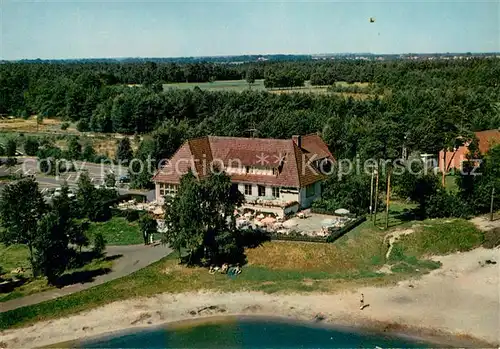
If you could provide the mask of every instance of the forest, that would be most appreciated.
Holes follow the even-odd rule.
[[[369,153],[374,141],[382,139],[389,132],[395,132],[396,142],[410,149],[434,154],[457,136],[475,131],[500,127],[500,59],[472,58],[468,60],[402,61],[325,61],[268,62],[234,65],[210,63],[179,64],[175,63],[12,63],[0,64],[0,114],[25,117],[36,114],[76,122],[80,131],[115,132],[130,134],[144,134],[167,128],[182,128],[185,138],[206,135],[248,136],[248,129],[256,129],[258,137],[288,138],[292,135],[320,132],[337,157],[351,158],[360,153]],[[302,93],[274,94],[250,89],[240,92],[163,89],[161,84],[171,82],[200,82],[231,79],[243,79],[250,73],[252,79],[264,78],[266,87],[289,85],[298,86],[308,79],[312,85],[331,85],[337,82],[368,82],[365,99],[356,99],[340,94],[320,95]]]
[[[185,139],[207,135],[288,138],[298,134],[319,133],[337,159],[358,159],[397,160],[405,154],[420,153],[438,154],[441,149],[451,149],[469,140],[474,140],[473,132],[500,128],[500,59],[469,57],[461,60],[427,60],[357,61],[351,60],[319,61],[307,60],[225,64],[214,62],[179,63],[171,62],[32,62],[0,64],[0,112],[3,116],[58,118],[73,124],[82,132],[120,133],[144,137],[134,154],[127,155],[156,165],[160,159],[170,158]],[[421,217],[464,216],[485,212],[489,209],[492,189],[496,188],[496,200],[500,200],[499,147],[486,154],[473,154],[484,158],[479,177],[464,175],[457,176],[458,191],[452,194],[444,190],[437,175],[395,176],[393,192],[418,204],[416,214]],[[343,178],[332,177],[327,181],[322,199],[314,205],[327,211],[341,206],[361,214],[368,208],[366,193],[370,184],[370,177],[362,174]],[[163,84],[176,82],[203,83],[230,79],[247,81],[249,88],[242,91],[206,91],[199,89],[164,89]],[[91,160],[97,156],[87,145],[83,151],[77,140],[73,139],[73,159]],[[151,188],[151,174],[145,172],[131,177],[133,188]],[[326,86],[326,93],[300,93],[292,88],[303,86],[307,80],[310,86]],[[55,157],[53,148],[43,148],[36,153],[41,158]],[[255,79],[263,79],[267,91],[252,90]],[[388,179],[386,172],[380,178],[382,191]],[[282,88],[288,88],[288,93],[276,93]]]

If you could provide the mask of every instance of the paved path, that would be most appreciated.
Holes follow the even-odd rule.
[[[29,305],[35,304],[77,292],[127,275],[145,267],[155,262],[169,254],[172,250],[165,246],[160,245],[156,246],[132,245],[126,246],[108,246],[106,250],[108,258],[117,255],[123,255],[114,261],[112,271],[107,274],[95,277],[92,281],[81,284],[76,284],[64,287],[60,289],[54,289],[20,298],[4,302],[0,302],[0,312],[6,311]]]

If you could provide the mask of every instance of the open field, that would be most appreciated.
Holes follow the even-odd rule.
[[[163,85],[164,90],[175,89],[194,89],[197,85],[201,90],[214,91],[234,91],[239,92],[251,89],[252,90],[258,90],[256,91],[266,90],[264,86],[264,79],[259,79],[250,87],[246,80],[232,80],[220,81],[197,83],[172,83]]]
[[[163,86],[164,90],[175,89],[194,89],[197,85],[201,90],[212,91],[229,91],[240,92],[248,90],[265,91],[276,94],[302,93],[329,94],[363,100],[374,96],[366,93],[363,93],[331,92],[327,90],[328,86],[312,86],[309,81],[306,80],[303,87],[287,88],[280,88],[266,89],[264,85],[264,79],[254,81],[256,82],[250,87],[245,80],[237,80],[219,81],[199,83],[178,83],[164,84]],[[366,83],[356,82],[352,84],[345,82],[338,82],[337,84],[344,87],[351,86],[366,87],[370,84]]]
[[[377,286],[392,285],[404,279],[421,276],[438,267],[439,263],[425,262],[433,252],[441,252],[445,253],[473,248],[482,244],[477,237],[482,235],[474,227],[472,223],[461,220],[429,220],[418,223],[414,221],[415,229],[425,235],[428,231],[433,237],[429,240],[434,242],[428,253],[423,250],[427,245],[426,239],[408,240],[402,239],[397,243],[401,245],[399,258],[410,262],[404,267],[399,267],[387,272],[380,272],[386,261],[387,245],[385,239],[386,235],[397,230],[383,231],[374,227],[368,220],[332,244],[288,242],[268,242],[257,248],[246,250],[248,262],[243,268],[243,273],[234,279],[222,274],[211,275],[205,268],[193,267],[189,268],[179,264],[175,253],[154,264],[125,277],[61,298],[7,312],[0,320],[0,329],[55,318],[90,309],[115,301],[144,296],[150,296],[163,292],[176,293],[209,290],[220,292],[261,291],[266,293],[283,292],[335,292],[365,286]],[[444,224],[447,229],[440,229]],[[435,250],[434,245],[441,246]]]
[[[56,119],[43,119],[42,123],[37,126],[36,117],[31,117],[26,119],[21,118],[5,119],[0,119],[0,131],[11,131],[32,133],[33,132],[56,132],[54,131],[71,133],[77,130],[70,126],[66,131],[61,131],[61,125],[63,121]]]
[[[103,235],[108,245],[130,245],[143,243],[143,238],[137,222],[128,222],[124,217],[113,217],[110,221],[91,223],[88,232],[89,235],[100,233]]]
[[[8,138],[16,140],[19,151],[23,151],[23,137],[43,137],[52,140],[54,144],[64,150],[66,150],[69,137],[78,136],[82,145],[91,144],[97,155],[104,155],[114,159],[118,141],[125,136],[117,134],[82,133],[75,130],[71,131],[67,130],[63,131],[57,128],[50,130],[47,129],[38,131],[32,128],[30,120],[16,119],[16,122],[10,125],[9,128],[1,128],[3,120],[0,120],[0,144],[4,144]],[[138,144],[135,140],[131,138],[131,146],[134,151],[138,148]],[[50,121],[52,124],[56,124],[60,121],[53,119],[45,119],[44,122]]]

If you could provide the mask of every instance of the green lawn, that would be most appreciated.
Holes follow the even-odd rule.
[[[458,185],[456,181],[458,177],[459,176],[453,175],[447,175],[445,178],[445,184],[446,190],[450,192],[455,192],[459,190]]]
[[[10,292],[0,293],[0,302],[4,302],[13,299],[22,297],[39,292],[55,288],[47,284],[47,280],[42,277],[33,279],[30,265],[28,261],[29,252],[26,246],[22,245],[14,245],[6,246],[0,243],[0,266],[5,274],[3,275],[6,279],[12,276],[11,271],[20,267],[24,268],[25,272],[21,276],[27,278],[27,282],[16,288]],[[82,280],[82,278],[89,278],[95,275],[105,272],[112,267],[113,261],[105,258],[98,258],[90,261],[80,267],[76,267],[68,270],[62,275],[61,280],[66,283],[74,279]]]
[[[128,222],[124,217],[113,217],[111,220],[100,223],[92,223],[88,231],[89,235],[97,233],[102,233],[108,245],[125,245],[140,244],[144,242],[137,222]]]

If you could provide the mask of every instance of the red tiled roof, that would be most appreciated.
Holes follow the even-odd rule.
[[[326,158],[334,160],[325,143],[316,135],[308,135],[302,137],[300,149],[293,140],[226,137],[219,137],[209,136],[190,140],[183,144],[173,156],[169,163],[156,173],[153,179],[155,182],[174,183],[180,183],[180,177],[190,169],[200,178],[210,173],[210,163],[227,166],[230,160],[234,167],[238,160],[242,166],[252,166],[268,168],[278,168],[277,175],[239,174],[232,174],[231,177],[234,182],[263,184],[267,185],[293,187],[303,187],[323,179],[324,175],[308,166],[309,158],[313,161]]]
[[[479,151],[483,154],[484,154],[489,150],[492,145],[500,144],[500,132],[499,128],[494,130],[489,130],[477,132],[475,132],[476,138],[478,139],[479,143]]]

